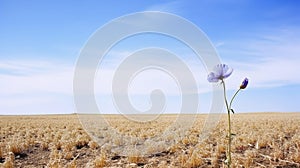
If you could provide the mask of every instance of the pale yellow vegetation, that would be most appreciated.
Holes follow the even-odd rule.
[[[218,125],[213,130],[207,139],[199,139],[207,115],[201,115],[197,116],[196,120],[184,134],[182,130],[183,125],[172,125],[176,119],[177,115],[164,115],[156,120],[149,122],[134,122],[117,115],[109,115],[105,116],[109,126],[98,126],[93,133],[87,134],[81,125],[76,115],[53,115],[51,116],[0,116],[0,167],[8,168],[13,167],[65,167],[69,168],[82,167],[221,167],[225,166],[225,156],[227,140],[226,135],[227,124],[225,114],[221,119]],[[233,137],[232,146],[232,163],[233,167],[274,167],[278,166],[295,167],[300,167],[300,113],[255,113],[251,114],[236,114],[232,115],[232,131],[237,135]],[[133,146],[137,147],[144,143],[143,148],[138,150],[123,148]],[[98,144],[91,136],[95,136],[101,140],[102,144]],[[170,126],[172,131],[166,133],[162,136],[163,132]],[[117,134],[110,132],[113,128]],[[124,136],[131,137],[129,141]],[[123,155],[119,152],[123,150]],[[153,141],[149,140],[154,137]]]

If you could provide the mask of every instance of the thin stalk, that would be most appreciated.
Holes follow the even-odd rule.
[[[230,102],[229,106],[229,110],[231,110],[231,107],[233,106],[231,106],[234,99],[241,89],[238,89],[235,93]]]
[[[227,99],[226,93],[226,89],[224,80],[222,79],[223,90],[224,92],[224,97],[227,110],[228,120],[228,142],[227,157],[227,164],[228,168],[231,168],[231,139],[232,141],[231,135],[232,137],[231,129],[231,125],[230,110]]]

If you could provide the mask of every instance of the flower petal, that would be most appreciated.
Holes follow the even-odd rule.
[[[221,64],[222,70],[222,76],[224,76],[224,73],[225,75],[228,70],[230,68],[225,64]]]
[[[227,78],[228,77],[232,74],[233,70],[233,69],[227,66],[226,69],[227,70],[222,72],[225,72],[223,74],[223,78]],[[225,70],[225,69],[224,68],[224,70]]]
[[[223,74],[223,64],[219,64],[214,67],[213,72],[214,72],[216,77],[220,78]]]
[[[210,82],[218,82],[219,80],[219,78],[215,76],[215,74],[216,73],[212,72],[208,75],[207,80]]]
[[[208,76],[208,81],[211,82],[219,82],[217,81],[222,80],[228,77],[232,74],[233,71],[234,70],[225,64],[219,64],[214,67],[213,72],[211,72]]]

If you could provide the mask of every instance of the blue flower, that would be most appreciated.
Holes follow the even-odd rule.
[[[214,67],[213,72],[209,73],[208,77],[207,78],[208,81],[211,82],[219,82],[217,81],[222,80],[228,77],[232,74],[233,70],[233,69],[229,67],[225,64],[219,64]]]
[[[248,83],[248,78],[245,78],[240,86],[240,89],[245,89],[247,87]]]

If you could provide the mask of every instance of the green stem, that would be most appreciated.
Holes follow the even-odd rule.
[[[227,157],[227,164],[228,168],[232,167],[231,166],[231,142],[232,140],[231,135],[232,137],[231,128],[231,123],[230,114],[230,110],[227,99],[226,93],[226,89],[224,80],[222,79],[223,90],[224,92],[224,97],[227,110],[228,120],[228,142]]]
[[[234,99],[241,89],[238,89],[235,93],[230,102],[229,106],[229,110],[231,110],[232,104],[232,103]]]

